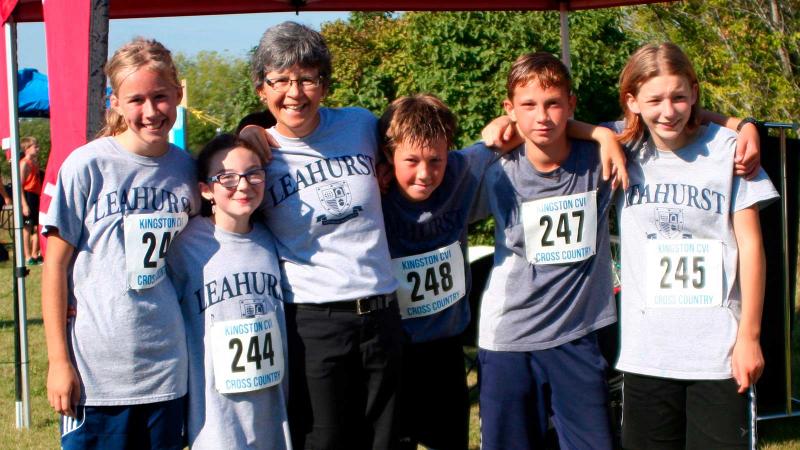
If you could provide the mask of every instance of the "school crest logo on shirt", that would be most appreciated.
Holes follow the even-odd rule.
[[[241,316],[247,318],[252,318],[266,313],[265,308],[264,302],[259,300],[251,299],[246,299],[244,300],[240,300],[240,306]]]
[[[362,210],[362,206],[355,206],[351,208],[351,204],[352,196],[349,184],[345,181],[339,181],[315,188],[320,202],[326,211],[337,218],[330,219],[325,215],[321,215],[317,217],[317,222],[321,222],[325,225],[343,223],[353,218],[358,216],[358,212]]]
[[[656,218],[655,220],[658,231],[661,235],[667,238],[674,238],[679,236],[683,229],[684,220],[683,219],[683,212],[681,209],[665,208],[656,208]]]

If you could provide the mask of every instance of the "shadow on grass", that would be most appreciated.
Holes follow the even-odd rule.
[[[12,320],[0,320],[0,329],[9,328],[13,327],[14,325],[14,321]],[[28,318],[26,323],[30,326],[31,325],[42,325],[44,321],[40,318]]]
[[[764,444],[785,445],[784,443],[791,442],[791,446],[795,445],[800,439],[800,417],[790,417],[790,418],[766,420],[758,422],[758,427],[759,447],[763,448]]]

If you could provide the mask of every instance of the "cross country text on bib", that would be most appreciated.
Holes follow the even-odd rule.
[[[281,332],[274,312],[252,318],[215,322],[211,328],[211,346],[216,391],[225,394],[246,392],[264,389],[279,384],[284,376],[284,359]]]
[[[561,264],[578,262],[587,259],[596,253],[597,213],[597,191],[534,200],[522,203],[521,213],[525,240],[526,259],[533,264]]]
[[[723,275],[722,242],[717,240],[701,239],[656,239],[646,243],[646,306],[650,308],[681,307],[686,308],[719,307],[723,301]]]
[[[399,283],[397,294],[401,315],[403,319],[427,316],[441,311],[451,306],[464,297],[466,293],[463,255],[459,240],[447,246],[425,253],[392,260],[393,272]]]
[[[132,289],[138,290],[150,288],[158,284],[166,275],[165,258],[171,241],[188,224],[188,216],[187,212],[173,213],[154,212],[145,214],[134,214],[125,216],[123,224],[125,243],[126,271],[128,286]]]

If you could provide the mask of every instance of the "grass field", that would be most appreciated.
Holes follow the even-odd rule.
[[[0,263],[0,439],[0,448],[25,449],[59,449],[57,416],[52,411],[47,403],[45,385],[47,364],[40,304],[40,266],[33,267],[27,280],[28,326],[30,367],[31,403],[32,418],[30,430],[15,430],[14,383],[12,264],[8,262]],[[800,449],[800,421],[770,421],[759,424],[760,441],[759,448],[773,450]],[[479,449],[478,418],[476,390],[472,390],[472,400],[470,440],[470,449]],[[470,386],[476,384],[476,376],[473,370],[469,377]]]

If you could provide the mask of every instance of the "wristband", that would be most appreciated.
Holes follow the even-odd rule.
[[[741,130],[746,124],[751,123],[758,127],[758,122],[755,118],[751,117],[746,117],[739,122],[736,129],[737,133],[741,131]]]

